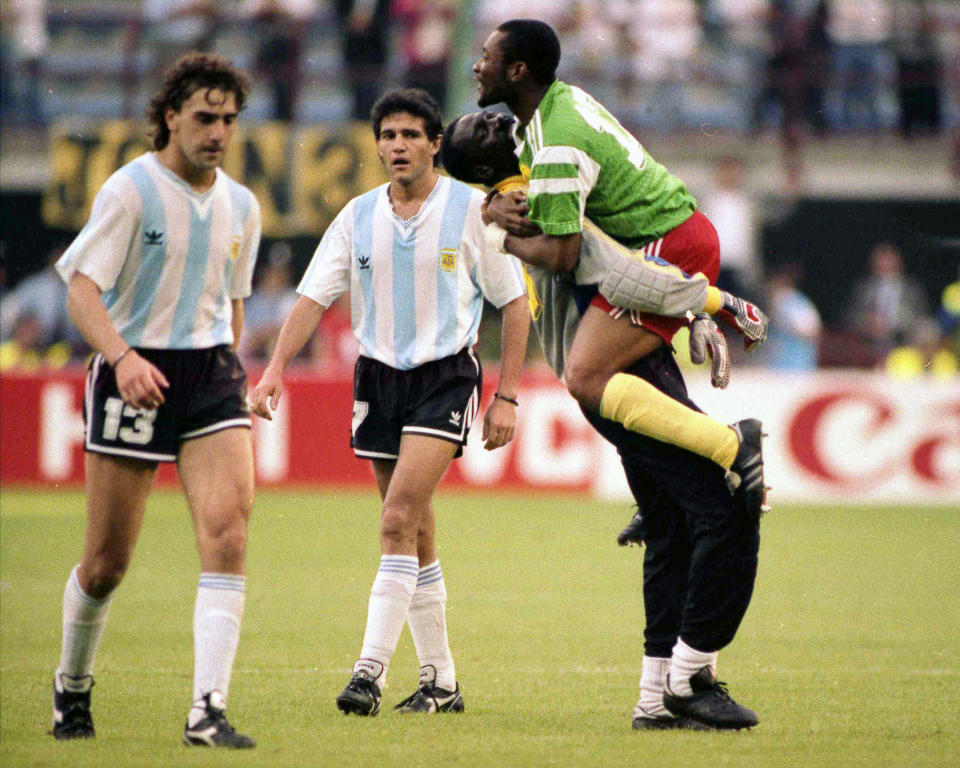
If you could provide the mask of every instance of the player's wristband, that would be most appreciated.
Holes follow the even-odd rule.
[[[494,398],[502,400],[516,406],[520,405],[517,400],[504,395],[498,392],[494,392]]]
[[[483,232],[485,240],[489,248],[495,251],[505,253],[505,239],[508,233],[504,229],[494,222],[490,222],[484,226]]]
[[[119,363],[128,353],[132,351],[132,347],[128,346],[113,362],[110,366],[115,369]]]

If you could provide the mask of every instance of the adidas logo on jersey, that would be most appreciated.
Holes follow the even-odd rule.
[[[462,415],[462,413],[457,411],[452,411],[449,421],[456,426],[460,426]]]
[[[148,230],[144,232],[144,243],[147,245],[160,245],[163,241],[163,231],[150,231]]]
[[[370,269],[370,256],[358,256],[358,269]]]

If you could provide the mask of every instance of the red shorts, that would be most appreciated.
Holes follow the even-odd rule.
[[[661,238],[646,245],[641,251],[644,256],[658,258],[677,266],[691,276],[701,271],[713,285],[716,281],[720,266],[720,253],[719,240],[715,229],[709,219],[699,211],[695,211],[691,217]],[[590,303],[616,318],[629,311],[632,324],[643,327],[660,336],[669,345],[677,330],[687,324],[685,319],[631,311],[610,304],[602,294],[597,293]]]

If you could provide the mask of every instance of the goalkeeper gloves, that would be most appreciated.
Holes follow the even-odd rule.
[[[752,352],[765,340],[767,335],[768,318],[757,306],[752,303],[739,298],[723,290],[723,305],[716,315],[744,336],[744,346],[747,352]]]
[[[714,388],[725,389],[729,383],[730,377],[730,364],[729,351],[725,338],[712,318],[706,313],[701,313],[694,316],[690,326],[689,345],[689,352],[691,361],[698,365],[702,364],[709,355],[711,363],[711,383]]]

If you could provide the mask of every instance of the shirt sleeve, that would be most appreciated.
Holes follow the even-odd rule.
[[[323,236],[297,289],[298,293],[315,301],[323,307],[328,307],[350,287],[352,236],[348,223],[352,207],[348,205],[334,220]]]
[[[247,298],[252,292],[252,280],[261,241],[261,209],[256,197],[250,192],[250,209],[243,228],[243,235],[237,260],[232,273],[229,295],[231,299]]]
[[[81,273],[92,279],[102,293],[113,287],[122,270],[141,225],[141,210],[139,206],[139,196],[135,194],[124,194],[115,176],[103,186],[96,196],[87,223],[56,264],[56,270],[68,285],[75,273]]]
[[[526,293],[525,281],[523,275],[523,269],[519,260],[512,255],[493,250],[487,244],[482,232],[482,223],[478,212],[466,233],[464,245],[468,247],[477,255],[476,264],[475,281],[485,298],[498,309]]]
[[[547,235],[565,235],[581,232],[587,198],[596,183],[600,169],[599,164],[583,150],[570,146],[547,146],[536,153],[532,161],[528,200],[530,211],[529,217]]]

